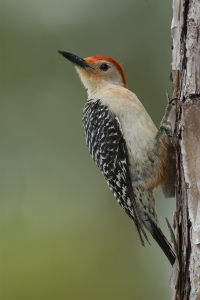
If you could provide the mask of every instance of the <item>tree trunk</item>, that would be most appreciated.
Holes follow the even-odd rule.
[[[176,151],[176,211],[174,218],[174,225],[176,229],[176,238],[178,259],[173,268],[171,279],[172,300],[200,300],[200,0],[173,0],[173,17],[171,30],[173,42],[172,59],[172,70],[171,77],[173,84],[173,95],[175,105],[174,114],[175,117],[173,139]]]

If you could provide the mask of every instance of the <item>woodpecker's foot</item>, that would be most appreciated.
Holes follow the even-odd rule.
[[[160,125],[156,138],[157,140],[162,136],[164,132],[170,137],[172,137],[172,128],[171,124],[168,120],[169,115],[171,111],[171,107],[172,109],[173,105],[175,105],[173,101],[178,100],[178,98],[169,99],[169,95],[167,94],[168,103],[166,108],[165,111],[164,115],[160,124]]]
[[[172,126],[170,122],[161,122],[158,133],[159,137],[165,132],[169,137],[172,137]]]
[[[170,100],[169,101],[165,110],[165,112],[161,122],[161,125],[163,123],[167,123],[168,118],[171,111],[171,109],[175,104],[173,102],[176,98]]]
[[[168,120],[167,122],[169,114],[173,105],[174,104],[168,104],[166,109],[165,112],[164,116],[160,124],[158,132],[156,136],[157,141],[165,132],[168,135],[166,136],[172,137],[172,126],[170,122]]]

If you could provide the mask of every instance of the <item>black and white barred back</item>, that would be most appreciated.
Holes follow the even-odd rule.
[[[141,211],[144,209],[139,209],[138,204],[140,200],[138,197],[138,188],[134,192],[132,185],[129,169],[129,165],[128,154],[125,140],[124,140],[120,125],[118,118],[111,113],[106,105],[102,104],[99,99],[92,99],[87,101],[84,107],[82,120],[85,134],[86,142],[92,157],[103,174],[112,192],[123,209],[135,223],[142,245],[144,245],[143,235],[148,242],[149,242],[143,227],[143,223],[148,228],[141,218]],[[159,244],[171,262],[174,261],[174,254],[173,254],[169,244],[159,228],[157,229],[156,223],[152,225],[156,227],[150,231],[153,236]],[[142,214],[146,214],[146,221],[150,220],[148,213],[144,212]],[[153,233],[157,230],[158,237]],[[142,201],[139,205],[143,205]]]
[[[141,242],[144,246],[143,238],[141,232],[143,233],[145,238],[148,239],[138,216],[136,205],[132,199],[135,199],[128,168],[128,160],[126,144],[121,131],[119,122],[116,116],[111,114],[107,106],[103,105],[100,100],[94,100],[92,99],[87,101],[84,107],[82,120],[85,134],[86,142],[92,157],[103,174],[112,192],[123,209],[135,223]]]

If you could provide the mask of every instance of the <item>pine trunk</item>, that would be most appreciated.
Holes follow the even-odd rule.
[[[173,42],[172,59],[172,70],[171,77],[173,84],[173,98],[177,98],[174,102],[175,104],[173,129],[174,127],[173,140],[176,151],[176,212],[174,216],[174,225],[176,229],[176,239],[178,255],[178,260],[174,266],[171,278],[172,300],[200,300],[200,0],[173,0],[173,17],[171,29]]]

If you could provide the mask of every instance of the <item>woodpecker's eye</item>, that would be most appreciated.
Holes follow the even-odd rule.
[[[100,68],[102,71],[106,71],[110,68],[108,64],[104,63],[103,62],[100,66]]]

